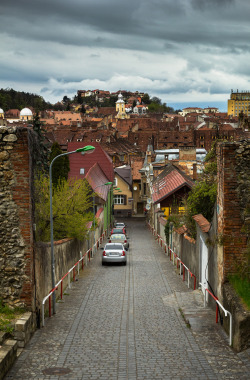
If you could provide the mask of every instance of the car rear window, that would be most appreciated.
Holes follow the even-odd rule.
[[[125,239],[125,235],[123,234],[113,234],[115,235],[111,235],[111,240],[122,240],[123,239],[124,240]]]
[[[111,231],[114,233],[122,233],[123,231],[123,229],[121,228],[115,228]]]
[[[118,250],[123,249],[123,245],[121,244],[109,244],[105,246],[105,250]]]

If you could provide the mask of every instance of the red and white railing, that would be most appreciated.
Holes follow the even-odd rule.
[[[216,323],[218,323],[218,315],[219,307],[222,309],[225,315],[226,318],[228,314],[230,319],[229,324],[229,345],[232,346],[232,314],[222,306],[217,297],[212,294],[209,289],[208,289],[201,283],[198,284],[205,290],[204,297],[204,307],[206,307],[207,299],[207,294],[208,294],[215,300],[216,304]]]
[[[167,253],[171,261],[172,260],[173,261],[173,265],[175,265],[175,259],[176,261],[177,269],[181,270],[180,271],[180,277],[182,273],[183,281],[185,281],[185,276],[187,271],[188,277],[187,281],[188,285],[188,289],[190,286],[190,279],[192,279],[193,277],[194,291],[196,288],[196,276],[191,271],[183,262],[173,250],[167,245],[163,239],[149,223],[148,222],[148,226],[156,240],[157,240],[159,245],[163,248],[164,248],[165,253]]]
[[[73,282],[75,282],[76,270],[76,268],[79,276],[80,267],[80,263],[83,271],[84,269],[85,264],[87,266],[88,261],[90,262],[91,257],[93,257],[93,255],[107,236],[107,230],[105,230],[98,240],[96,242],[92,248],[85,252],[85,253],[68,271],[58,282],[55,286],[54,289],[51,290],[47,296],[43,298],[42,305],[42,326],[46,325],[45,324],[44,311],[45,307],[45,303],[48,299],[49,303],[49,317],[51,317],[51,298],[53,293],[58,290],[58,289],[60,285],[60,297],[62,300],[63,296],[63,282],[67,277],[68,281],[68,287],[70,290],[71,286],[71,273]]]

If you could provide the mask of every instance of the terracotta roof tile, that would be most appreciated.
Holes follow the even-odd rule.
[[[169,165],[153,182],[153,189],[152,198],[154,203],[157,203],[163,199],[167,198],[167,197],[184,186],[188,186],[191,189],[193,185],[193,181],[183,172],[172,165]]]
[[[107,199],[108,193],[111,186],[112,185],[103,185],[108,182],[109,182],[107,177],[106,177],[98,163],[95,163],[88,171],[85,177],[88,181],[94,192],[104,200],[106,201]]]
[[[211,224],[208,221],[202,214],[196,214],[198,215],[194,215],[193,218],[197,223],[203,232],[207,233],[210,229]]]
[[[165,218],[161,217],[159,217],[159,221],[161,225],[165,226],[167,224],[167,220]]]
[[[70,167],[69,178],[84,178],[84,175],[80,175],[80,168],[84,168],[86,174],[91,167],[96,163],[98,163],[108,180],[109,181],[113,182],[114,178],[114,173],[112,160],[108,155],[102,148],[100,144],[96,142],[89,142],[68,142],[68,151],[73,151],[83,146],[90,145],[95,146],[95,151],[92,153],[83,155],[79,153],[69,155]]]

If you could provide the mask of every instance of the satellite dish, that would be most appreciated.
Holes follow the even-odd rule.
[[[147,198],[147,203],[150,204],[151,204],[152,200],[149,198]]]
[[[146,207],[147,210],[150,210],[151,206],[150,204],[147,204]]]
[[[137,190],[137,186],[133,186],[135,187],[132,189]]]

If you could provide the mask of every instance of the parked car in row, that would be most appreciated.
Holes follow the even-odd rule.
[[[116,227],[112,229],[110,233],[110,235],[118,233],[119,235],[120,233],[125,234],[125,228]]]
[[[129,246],[128,239],[125,234],[119,233],[120,234],[117,233],[113,234],[112,234],[109,239],[109,243],[117,243],[115,242],[123,244],[125,249],[128,250]]]
[[[107,243],[104,248],[103,250],[102,259],[102,265],[104,265],[108,263],[120,263],[124,265],[126,265],[127,261],[127,257],[126,250],[123,244],[118,242],[114,242],[110,243]]]
[[[125,223],[121,222],[115,222],[114,225],[115,228],[123,228],[126,234],[126,227]]]

